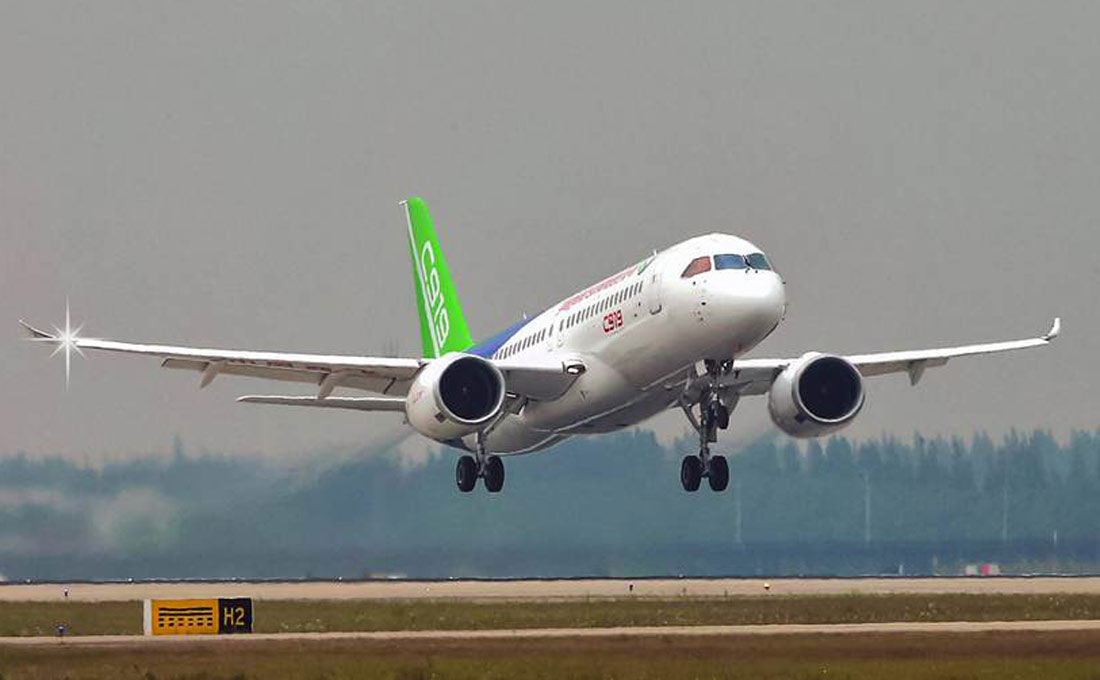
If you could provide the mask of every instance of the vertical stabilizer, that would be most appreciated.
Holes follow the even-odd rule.
[[[435,358],[451,351],[463,351],[474,345],[469,331],[439,242],[426,204],[420,197],[411,197],[402,202],[406,215],[423,351],[424,358]]]

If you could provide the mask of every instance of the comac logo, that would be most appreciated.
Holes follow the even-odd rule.
[[[421,279],[421,284],[426,300],[429,323],[437,351],[444,345],[449,333],[449,318],[445,305],[438,272],[436,266],[436,260],[431,241],[425,241],[420,254],[420,263],[419,272]]]

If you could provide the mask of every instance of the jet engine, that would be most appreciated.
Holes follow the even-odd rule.
[[[862,377],[857,368],[844,358],[817,353],[808,353],[787,367],[773,382],[768,399],[769,412],[774,423],[787,434],[798,437],[812,437],[824,435],[840,429],[852,421],[862,408],[864,397]]]
[[[505,382],[501,371],[488,360],[471,354],[452,353],[432,361],[414,379],[406,400],[406,413],[409,424],[420,433],[438,441],[455,439],[476,431],[500,413],[505,395]]]

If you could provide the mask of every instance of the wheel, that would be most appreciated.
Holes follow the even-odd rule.
[[[711,457],[709,461],[710,469],[709,467],[708,481],[710,486],[713,491],[718,492],[724,491],[727,487],[729,479],[729,469],[727,461],[724,456],[717,455]]]
[[[460,491],[466,493],[472,491],[476,483],[478,475],[477,465],[473,457],[468,455],[464,455],[459,458],[456,465],[456,483]]]
[[[504,466],[502,460],[496,456],[489,456],[486,461],[484,473],[484,480],[486,489],[490,492],[495,493],[501,491],[504,484],[505,476]]]
[[[718,401],[715,401],[710,404],[708,411],[712,422],[720,429],[724,430],[728,428],[730,420],[730,412],[728,408]]]
[[[692,492],[698,490],[701,481],[703,470],[702,460],[698,456],[689,455],[684,458],[682,462],[680,475],[682,485],[685,491]]]

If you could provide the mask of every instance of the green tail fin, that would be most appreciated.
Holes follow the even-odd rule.
[[[423,351],[424,358],[435,358],[449,352],[466,350],[474,344],[469,331],[439,242],[426,204],[420,197],[411,197],[403,202],[406,213]]]

